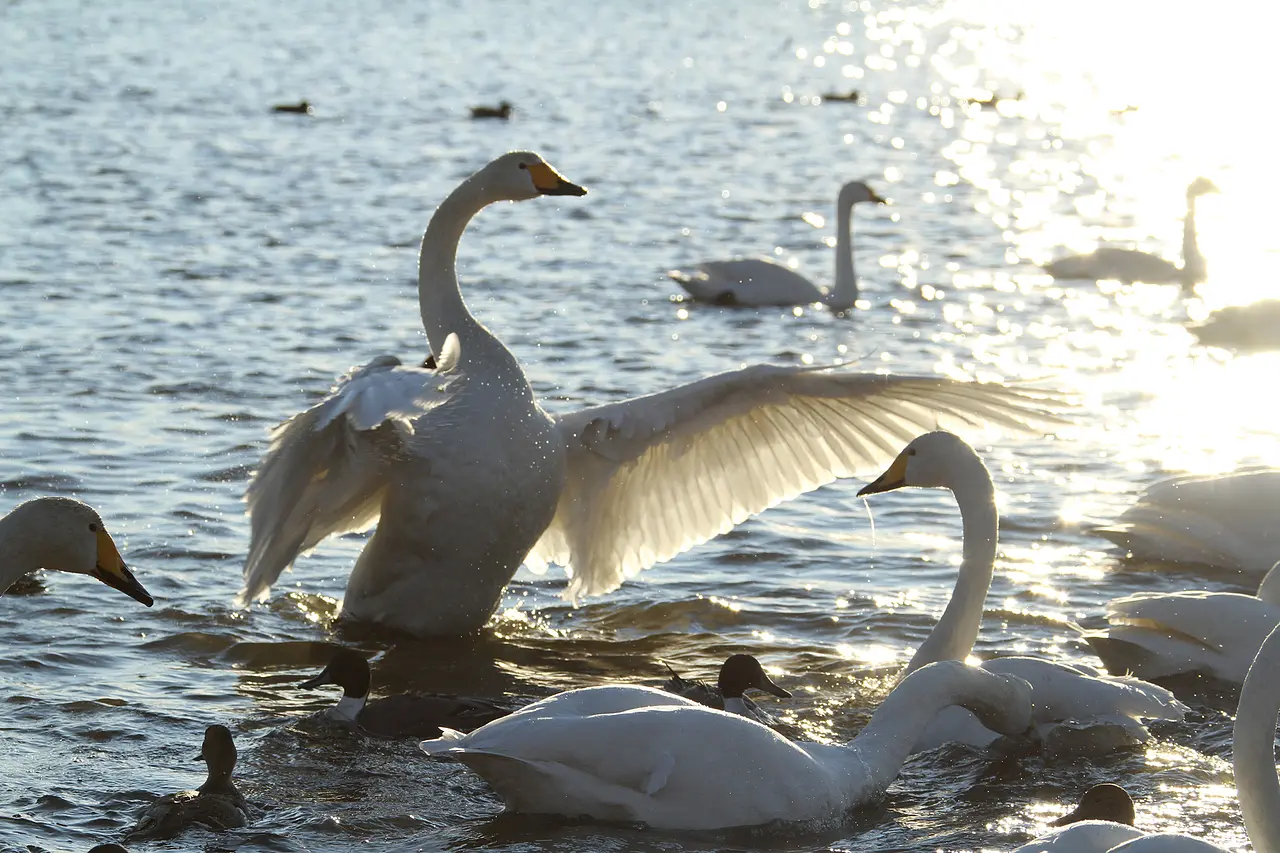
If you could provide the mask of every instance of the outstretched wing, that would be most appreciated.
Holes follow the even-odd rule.
[[[245,494],[251,526],[251,541],[244,569],[245,585],[238,597],[239,604],[264,597],[277,578],[299,556],[330,535],[365,529],[378,521],[388,469],[402,453],[419,417],[448,400],[458,353],[456,336],[451,335],[442,353],[440,371],[402,366],[396,358],[385,355],[346,375],[323,401],[273,429],[271,444]]]
[[[579,411],[556,419],[568,453],[568,478],[552,524],[525,561],[536,571],[554,561],[570,570],[569,597],[605,593],[640,571],[726,531],[753,514],[822,485],[884,464],[917,434],[930,429],[988,424],[1025,430],[1044,427],[1060,421],[1052,412],[1064,403],[1059,396],[1035,388],[955,381],[947,378],[876,375],[834,369],[759,365],[707,378],[654,395]]]

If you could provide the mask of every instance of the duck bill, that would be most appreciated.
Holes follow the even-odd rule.
[[[905,451],[897,456],[885,472],[874,481],[857,492],[857,496],[865,496],[894,490],[905,486],[905,482],[908,457]]]
[[[792,694],[775,683],[769,678],[767,674],[763,674],[762,681],[756,685],[757,688],[780,698],[791,698]]]
[[[1049,826],[1066,826],[1079,821],[1082,819],[1079,813],[1079,809],[1077,809],[1051,822]]]
[[[123,561],[113,540],[105,530],[99,527],[97,534],[97,562],[92,576],[107,585],[120,591],[149,608],[153,605],[154,599],[136,579]]]
[[[535,187],[541,195],[556,196],[582,196],[588,193],[586,189],[567,180],[546,163],[539,163],[527,167]]]
[[[330,673],[327,667],[317,675],[298,685],[298,689],[307,689],[319,687],[324,685],[331,684]]]

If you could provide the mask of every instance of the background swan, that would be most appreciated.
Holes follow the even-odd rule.
[[[537,572],[556,562],[571,574],[567,597],[606,593],[640,571],[722,533],[756,512],[883,460],[894,446],[930,424],[994,424],[1016,428],[1045,423],[1055,398],[1030,388],[960,382],[936,377],[897,377],[826,368],[760,365],[709,377],[656,394],[551,417],[538,405],[518,362],[499,340],[468,312],[453,267],[459,239],[471,217],[492,202],[586,192],[567,182],[535,154],[518,152],[502,156],[463,182],[438,208],[423,238],[419,271],[419,304],[429,343],[439,353],[452,332],[460,340],[459,379],[448,384],[448,401],[415,418],[410,438],[382,423],[366,430],[334,418],[343,440],[313,426],[311,411],[280,428],[248,491],[252,536],[241,600],[260,598],[297,555],[329,536],[378,524],[349,578],[342,613],[421,635],[466,633],[480,628],[494,611],[505,585],[523,561]]]
[[[905,487],[946,488],[953,493],[963,518],[963,555],[955,590],[936,626],[909,662],[905,674],[938,660],[966,660],[976,641],[994,568],[998,531],[994,484],[980,457],[967,443],[949,432],[935,431],[919,436],[907,445],[881,477],[858,492],[861,497]],[[1101,676],[1086,669],[1028,657],[1003,657],[982,663],[983,669],[1017,676],[1032,684],[1035,718],[1041,738],[1055,737],[1058,750],[1070,751],[1074,742],[1092,747],[1109,732],[1102,746],[1146,740],[1149,736],[1141,719],[1181,719],[1187,709],[1165,689],[1135,679]],[[921,736],[915,749],[924,750],[953,740],[981,747],[992,743],[998,735],[984,729],[970,713],[948,708]],[[1064,721],[1090,729],[1098,725],[1106,731],[1076,736],[1068,731],[1056,732],[1052,724]]]
[[[1110,672],[1130,672],[1147,680],[1194,673],[1241,685],[1263,641],[1280,622],[1280,575],[1278,562],[1261,582],[1256,596],[1233,593],[1192,591],[1164,594],[1136,594],[1112,600],[1107,607],[1108,629],[1084,635]]]
[[[1198,177],[1187,187],[1181,266],[1151,253],[1135,250],[1104,247],[1084,255],[1067,256],[1044,265],[1044,269],[1056,279],[1077,280],[1117,280],[1127,283],[1140,282],[1160,284],[1173,283],[1189,286],[1203,282],[1207,275],[1206,263],[1198,248],[1195,220],[1195,201],[1202,195],[1220,192],[1215,184],[1207,178]]]
[[[694,830],[756,825],[776,821],[836,820],[849,809],[875,801],[896,777],[916,735],[940,708],[959,702],[971,708],[996,729],[1013,734],[1025,728],[1031,714],[1026,683],[948,661],[925,668],[903,681],[886,699],[860,734],[844,746],[792,742],[744,717],[693,704],[640,707],[618,713],[542,716],[527,709],[466,734],[422,742],[424,752],[452,756],[486,779],[512,811],[641,822],[656,828]]]
[[[1188,327],[1201,344],[1231,350],[1254,351],[1275,349],[1280,348],[1280,300],[1268,299],[1245,305],[1228,306],[1213,312],[1200,324]]]
[[[858,291],[853,259],[852,218],[854,204],[865,202],[884,203],[884,199],[862,181],[854,181],[844,185],[839,192],[836,205],[837,234],[834,286],[829,289],[821,287],[789,269],[765,257],[698,263],[693,274],[674,269],[667,274],[697,300],[724,305],[757,306],[824,304],[834,311],[845,311],[853,308],[858,296]]]
[[[1213,476],[1179,476],[1150,485],[1114,524],[1098,527],[1093,530],[1126,550],[1132,559],[1206,565],[1262,576],[1280,557],[1280,525],[1276,525],[1276,507],[1280,505],[1280,470],[1258,469]]]
[[[89,575],[149,607],[153,605],[153,599],[128,569],[98,513],[91,507],[77,500],[61,497],[42,497],[20,504],[0,520],[0,595],[25,574],[41,569]]]

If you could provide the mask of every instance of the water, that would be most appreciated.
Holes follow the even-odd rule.
[[[482,782],[459,767],[425,762],[412,744],[337,740],[297,721],[332,698],[294,689],[340,641],[379,653],[374,676],[383,687],[527,696],[604,681],[660,679],[660,658],[704,676],[730,651],[753,650],[798,698],[777,707],[822,737],[849,738],[888,689],[887,673],[921,642],[947,599],[959,553],[959,519],[948,495],[916,492],[876,499],[874,530],[851,482],[788,503],[576,610],[558,600],[564,578],[520,573],[483,638],[415,645],[332,624],[360,537],[327,542],[248,613],[231,608],[249,532],[239,499],[272,425],[318,398],[338,372],[384,352],[415,359],[425,350],[415,299],[415,248],[433,207],[465,175],[508,148],[535,148],[591,195],[494,207],[476,221],[461,245],[460,272],[470,305],[518,354],[550,409],[563,410],[652,391],[745,363],[860,360],[866,369],[1043,378],[1083,394],[1080,415],[1056,438],[974,436],[998,481],[1003,546],[978,652],[1016,651],[1093,661],[1066,621],[1096,624],[1106,599],[1138,590],[1244,589],[1238,578],[1127,566],[1086,525],[1115,518],[1141,486],[1167,473],[1280,462],[1267,387],[1276,356],[1237,358],[1196,348],[1183,323],[1213,307],[1265,295],[1280,242],[1253,212],[1275,190],[1264,108],[1266,11],[1229,4],[1173,16],[1158,4],[1077,3],[1057,8],[990,2],[664,4],[367,3],[91,4],[54,0],[0,5],[0,277],[5,375],[0,413],[0,509],[41,493],[74,494],[98,506],[157,605],[150,611],[89,581],[60,575],[0,602],[0,691],[6,709],[0,775],[0,848],[78,850],[120,834],[154,795],[199,784],[203,766],[191,761],[207,723],[228,723],[240,743],[242,787],[261,811],[252,827],[221,837],[197,832],[147,849],[368,850],[1008,849],[1036,832],[1091,782],[1121,780],[1137,795],[1142,828],[1193,832],[1236,849],[1246,845],[1229,769],[1230,717],[1206,705],[1144,750],[1091,762],[989,761],[957,748],[911,761],[881,806],[819,833],[775,830],[688,836],[505,816]],[[857,213],[855,247],[866,310],[847,320],[814,310],[731,311],[680,305],[662,271],[699,260],[771,251],[830,282],[834,190],[851,177],[866,177],[893,205]],[[1195,300],[1168,288],[1056,286],[1035,269],[1058,248],[1120,239],[1177,257],[1183,186],[1203,172],[1225,191],[1200,207],[1201,240],[1214,277]],[[511,122],[469,122],[466,107],[507,97],[517,106]],[[1024,93],[996,110],[957,110],[955,97]],[[813,96],[858,87],[868,104],[814,103]],[[307,98],[313,118],[270,114],[269,105]]]

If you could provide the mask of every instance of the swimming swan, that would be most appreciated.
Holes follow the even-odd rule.
[[[836,202],[837,231],[835,283],[833,289],[822,288],[784,266],[766,258],[754,258],[699,263],[692,274],[673,269],[667,275],[679,283],[696,300],[725,305],[748,306],[791,306],[823,303],[835,312],[852,309],[859,295],[854,267],[851,227],[854,204],[865,202],[885,203],[883,199],[862,181],[853,181],[842,186]]]
[[[1215,311],[1206,318],[1203,323],[1188,327],[1202,345],[1246,352],[1279,349],[1280,345],[1280,299],[1265,299],[1250,304],[1228,306]]]
[[[902,451],[882,476],[858,492],[859,497],[907,487],[948,489],[953,493],[963,518],[963,555],[955,588],[941,618],[904,670],[908,674],[936,660],[966,660],[976,641],[992,576],[997,547],[998,525],[994,486],[987,468],[972,447],[950,432],[937,431],[918,436]],[[993,659],[980,665],[986,670],[1020,677],[1032,685],[1037,734],[1061,751],[1072,751],[1076,742],[1083,748],[1094,748],[1105,732],[1111,733],[1103,745],[1111,744],[1117,736],[1121,742],[1143,742],[1150,737],[1141,719],[1181,719],[1187,709],[1166,690],[1138,679],[1100,676],[1084,667],[1070,666],[1036,658],[1011,656]],[[985,731],[971,715],[950,709],[921,735],[917,751],[956,741],[983,748],[998,738],[994,732]],[[1065,720],[1071,729],[1101,727],[1102,731],[1078,736],[1055,725]]]
[[[337,418],[327,429],[315,429],[323,404],[279,427],[247,493],[252,533],[241,601],[263,598],[285,567],[328,536],[377,525],[349,578],[342,614],[421,635],[466,633],[481,628],[494,610],[508,581],[522,562],[539,573],[554,561],[570,573],[567,598],[605,593],[647,568],[726,531],[754,513],[883,460],[895,443],[934,423],[1044,425],[1049,397],[1025,386],[967,383],[936,377],[895,377],[816,367],[759,365],[713,376],[647,396],[549,417],[538,404],[519,363],[501,342],[471,315],[462,299],[454,266],[458,241],[472,216],[496,201],[582,193],[533,153],[518,152],[502,156],[463,182],[437,209],[423,238],[419,271],[419,305],[431,348],[439,353],[451,332],[460,339],[459,378],[447,386],[448,400],[414,419],[412,437],[384,423],[368,430]]]
[[[1084,634],[1086,639],[1110,672],[1128,672],[1148,680],[1183,674],[1201,674],[1238,685],[1242,684],[1262,643],[1280,621],[1280,562],[1262,580],[1256,596],[1235,593],[1190,591],[1166,594],[1142,593],[1115,599],[1107,604],[1108,629]]]
[[[1220,191],[1208,178],[1198,177],[1187,187],[1182,254],[1183,264],[1179,266],[1159,256],[1137,250],[1102,247],[1089,254],[1064,257],[1045,264],[1044,269],[1056,279],[1073,280],[1118,280],[1126,283],[1141,282],[1157,284],[1180,284],[1186,287],[1203,282],[1207,274],[1206,263],[1198,248],[1195,220],[1195,201],[1200,196]]]
[[[153,605],[153,599],[135,578],[122,559],[116,546],[96,511],[80,501],[62,497],[41,497],[20,504],[0,520],[0,596],[24,574],[41,569],[89,575],[149,607]]]
[[[1234,570],[1260,577],[1280,558],[1280,526],[1276,522],[1276,507],[1280,505],[1280,469],[1250,469],[1223,475],[1174,477],[1150,485],[1114,524],[1092,529],[1126,550],[1132,559],[1205,565]]]
[[[897,775],[916,736],[940,708],[960,702],[981,715],[994,728],[1011,734],[1024,730],[1030,717],[1029,689],[1021,680],[991,674],[951,661],[927,667],[907,678],[888,696],[859,735],[844,746],[791,742],[753,720],[694,704],[639,707],[617,713],[542,716],[528,708],[465,735],[456,732],[421,744],[424,752],[455,757],[489,782],[511,811],[644,823],[659,829],[698,830],[757,825],[775,821],[822,821],[839,819],[848,810],[877,800]]]

